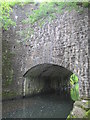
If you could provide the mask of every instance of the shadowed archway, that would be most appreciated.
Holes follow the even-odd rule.
[[[55,91],[58,91],[60,94],[63,90],[64,93],[66,90],[66,93],[69,93],[70,89],[70,85],[69,83],[70,77],[72,73],[72,72],[61,66],[60,66],[53,64],[48,64],[44,63],[46,64],[40,64],[33,67],[27,71],[24,75],[25,79],[26,78],[24,82],[24,95],[30,95],[40,93],[44,92],[43,93]]]

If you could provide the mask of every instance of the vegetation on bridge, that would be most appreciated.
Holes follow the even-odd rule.
[[[76,101],[77,100],[79,99],[79,88],[78,77],[74,74],[72,74],[70,78],[71,91],[70,89],[70,91],[72,100]]]
[[[41,26],[43,24],[46,19],[53,20],[51,19],[55,18],[54,12],[55,13],[61,13],[63,8],[65,8],[67,6],[69,9],[70,11],[73,7],[74,8],[78,10],[79,9],[78,4],[78,2],[51,2],[51,0],[47,0],[47,2],[44,2],[40,3],[39,8],[35,10],[33,10],[33,12],[29,17],[28,15],[28,20],[23,21],[24,23],[27,22],[31,22],[29,23],[33,24],[37,21],[39,20]],[[14,1],[10,0],[0,0],[0,12],[1,10],[0,17],[0,21],[2,25],[2,26],[6,31],[10,25],[14,25],[15,27],[16,23],[10,18],[10,12],[12,12],[12,7],[17,4],[22,6],[28,3],[31,3],[29,2],[33,3],[31,1],[34,1],[32,0],[12,0]],[[88,2],[82,2],[84,3],[79,3],[79,5],[87,7],[89,4],[90,6],[90,3]]]
[[[55,13],[62,13],[62,9],[65,8],[63,9],[68,9],[69,11],[73,9],[80,10],[78,5],[81,5],[76,2],[47,2],[49,3],[44,2],[42,3],[40,3],[39,8],[33,11],[33,12],[29,17],[28,15],[28,19],[23,21],[25,22],[23,23],[27,22],[31,22],[29,23],[33,24],[38,21],[40,22],[38,23],[42,25],[45,21],[45,20],[49,20],[50,22],[54,17],[55,19]],[[87,2],[83,3],[82,2],[81,6],[88,7],[89,3]]]
[[[31,0],[0,0],[0,18],[1,28],[2,26],[5,30],[9,30],[7,29],[11,26],[16,26],[16,24],[10,17],[10,13],[13,12],[13,8],[12,10],[13,6],[15,6],[17,4],[21,6],[25,5],[26,4],[29,2],[33,1]]]

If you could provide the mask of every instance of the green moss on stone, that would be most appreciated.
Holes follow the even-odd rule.
[[[68,115],[67,120],[68,120],[72,119],[70,117],[70,115]]]
[[[79,101],[77,101],[73,104],[76,106],[81,108],[86,111],[90,110],[89,109],[89,106],[90,102],[89,104],[90,101],[85,102]]]
[[[7,97],[7,99],[16,97],[17,95],[17,93],[12,91],[7,91],[9,92],[5,91],[2,93],[2,98],[6,99]]]
[[[90,105],[90,100],[89,100],[85,103],[88,105]]]
[[[73,120],[73,118],[78,118],[75,116],[70,114],[69,116],[68,114],[67,120]]]
[[[15,56],[15,54],[11,53],[9,49],[7,49],[11,46],[9,45],[4,42],[3,43],[3,48],[2,61],[2,74],[3,72],[2,77],[3,79],[2,84],[4,88],[8,87],[10,84],[11,86],[11,84],[13,80],[13,74],[12,61],[13,56]]]

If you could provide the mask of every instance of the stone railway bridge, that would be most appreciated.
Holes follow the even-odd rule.
[[[61,14],[56,14],[56,18],[50,22],[46,21],[44,25],[41,27],[37,25],[37,23],[36,22],[33,28],[34,28],[34,34],[29,37],[25,42],[22,42],[24,37],[22,36],[24,35],[18,35],[17,33],[25,29],[25,28],[29,29],[31,25],[27,24],[22,24],[22,20],[27,18],[26,17],[25,13],[30,13],[31,11],[32,6],[30,3],[29,5],[25,5],[23,8],[15,6],[14,11],[11,16],[16,22],[16,27],[12,27],[7,31],[3,31],[2,35],[3,43],[3,53],[7,52],[8,51],[12,52],[14,55],[13,55],[11,60],[13,73],[13,80],[11,84],[5,88],[3,88],[3,91],[7,90],[16,92],[18,97],[19,96],[31,94],[31,91],[35,92],[38,91],[46,86],[51,87],[49,86],[57,87],[58,82],[54,82],[56,81],[60,81],[64,80],[64,85],[65,83],[66,85],[65,80],[69,79],[70,75],[73,73],[77,75],[79,79],[79,86],[80,96],[85,98],[90,97],[90,80],[89,82],[90,76],[90,70],[89,72],[90,66],[89,50],[88,37],[88,12],[87,8],[83,9],[83,13],[78,12],[74,10],[70,12],[63,10],[64,12]],[[5,77],[4,80],[3,85],[5,85]],[[49,83],[50,81],[50,84],[46,84]],[[36,78],[36,83],[35,81]]]

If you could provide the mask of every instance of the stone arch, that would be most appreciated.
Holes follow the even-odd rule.
[[[25,63],[24,67],[23,68],[23,74],[24,74],[31,68],[39,64],[43,64],[45,63],[58,65],[63,67],[71,71],[77,75],[79,79],[79,86],[80,96],[83,97],[88,97],[89,95],[89,78],[88,71],[89,67],[88,52],[88,37],[86,31],[85,33],[85,28],[87,32],[87,27],[86,27],[88,19],[84,19],[83,15],[80,19],[76,16],[78,16],[78,13],[75,11],[70,12],[70,14],[68,11],[64,13],[66,14],[59,15],[55,21],[54,19],[51,23],[47,23],[47,21],[44,26],[41,29],[40,27],[36,25],[34,28],[35,32],[26,43],[27,44],[27,48],[25,48],[25,56],[23,60],[23,63]],[[74,24],[72,23],[75,21],[79,21]],[[83,22],[84,20],[86,24],[84,25],[83,26]],[[64,20],[62,19],[65,18]],[[23,66],[23,64],[21,65]],[[81,19],[83,20],[80,20]]]
[[[42,92],[58,91],[62,91],[62,89],[65,90],[63,89],[67,89],[68,92],[70,92],[69,80],[71,75],[72,75],[72,72],[66,68],[58,65],[57,64],[45,63],[43,64],[38,64],[35,66],[34,66],[27,71],[23,76],[25,77],[24,92],[25,92],[24,95],[29,95],[36,94]]]

